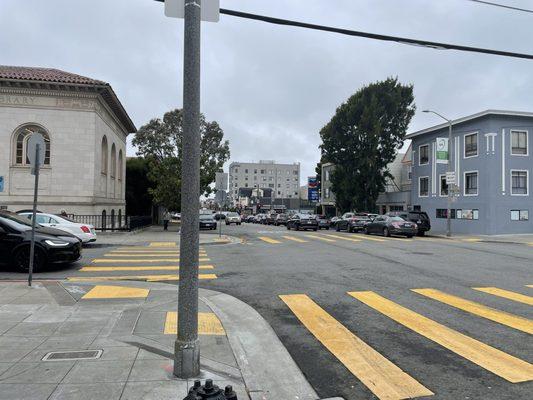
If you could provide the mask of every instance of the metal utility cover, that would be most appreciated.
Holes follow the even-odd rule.
[[[60,361],[83,360],[96,359],[100,358],[103,353],[103,350],[83,350],[79,351],[75,351],[53,352],[48,353],[43,357],[42,361]]]

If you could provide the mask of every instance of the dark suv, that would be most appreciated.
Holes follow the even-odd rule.
[[[391,216],[398,216],[404,219],[404,220],[416,223],[418,228],[418,236],[424,236],[426,232],[427,232],[431,229],[431,225],[429,217],[427,213],[423,211],[394,211],[386,214],[386,215]]]

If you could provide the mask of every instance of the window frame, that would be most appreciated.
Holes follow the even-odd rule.
[[[510,141],[509,139],[510,152],[511,156],[519,156],[525,157],[529,156],[529,130],[511,129],[510,132]],[[521,154],[513,153],[513,144],[512,146],[513,138],[513,133],[525,133],[526,135],[526,152],[525,154]]]
[[[463,188],[463,196],[468,197],[474,197],[479,195],[479,171],[477,170],[472,170],[468,171],[464,171],[463,174],[463,183],[464,181]],[[476,174],[477,182],[476,193],[474,194],[468,194],[466,193],[467,187],[467,182],[466,175],[468,174],[472,174],[474,173]]]
[[[41,125],[34,123],[26,123],[14,129],[11,146],[12,156],[12,161],[11,165],[15,167],[32,167],[27,161],[28,157],[28,141],[31,133],[30,128],[36,128],[33,130],[42,134],[45,142],[45,158],[39,168],[51,168],[51,140],[49,132]],[[21,163],[17,163],[17,154],[19,141],[18,139],[23,134],[21,146],[22,146]],[[48,164],[46,161],[47,157],[46,153],[48,153]]]
[[[418,179],[418,197],[420,198],[424,198],[429,197],[430,187],[430,185],[429,176],[419,176]],[[421,187],[420,183],[422,179],[427,179],[427,193],[426,195],[422,195],[421,192]]]
[[[471,132],[473,133],[468,133],[464,135],[463,136],[463,159],[466,159],[478,157],[479,153],[479,132]],[[476,154],[467,156],[466,153],[466,138],[475,135],[476,135]]]
[[[419,166],[428,165],[429,163],[430,158],[429,149],[429,144],[418,145],[418,164]],[[421,148],[423,147],[427,147],[427,162],[423,163],[422,164],[421,157],[421,153],[422,155]]]
[[[513,196],[520,196],[524,197],[525,196],[529,196],[529,170],[517,169],[510,169],[510,195]],[[525,172],[526,174],[526,193],[524,194],[517,193],[513,193],[513,172]]]

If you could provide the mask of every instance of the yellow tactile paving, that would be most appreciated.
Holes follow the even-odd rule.
[[[158,262],[156,263],[165,262],[178,262],[181,260],[178,258],[155,258],[123,259],[119,259],[95,259],[92,261],[94,264],[111,263],[151,263]],[[202,262],[210,261],[210,258],[199,258],[199,261]]]
[[[134,298],[146,298],[149,293],[148,289],[114,286],[99,285],[95,286],[81,298],[83,299],[111,299]]]
[[[151,242],[149,245],[149,247],[177,247],[177,246],[176,242]]]
[[[533,335],[533,321],[528,319],[488,307],[476,302],[471,301],[439,291],[435,289],[412,289],[412,291],[422,295],[441,302],[451,306],[470,313],[510,327]]]
[[[260,236],[259,239],[265,242],[272,244],[279,244],[283,242],[276,240],[269,237],[264,236]]]
[[[214,313],[202,312],[198,312],[198,334],[205,335],[225,335],[225,331],[220,321]],[[177,312],[167,312],[165,324],[164,329],[164,334],[177,334]]]
[[[179,270],[179,266],[108,266],[104,267],[96,266],[85,266],[78,271],[85,272],[93,272],[116,271],[145,271],[168,270]],[[214,269],[214,265],[200,265],[198,269]]]
[[[533,365],[470,337],[460,333],[395,303],[371,291],[363,292],[349,292],[348,294],[399,323],[419,334],[437,343],[451,351],[463,357],[510,382],[515,383],[533,380]]]
[[[296,242],[301,243],[306,243],[309,241],[301,239],[294,236],[286,235],[284,236],[282,236],[282,238]]]
[[[361,239],[353,238],[349,236],[340,235],[332,234],[326,234],[325,236],[333,238],[338,239],[355,242],[361,242]]]
[[[105,281],[128,280],[139,280],[154,281],[175,280],[179,280],[179,275],[128,275],[126,276],[104,276],[86,277],[88,276],[80,277],[67,277],[67,280],[72,281]],[[217,279],[216,274],[199,274],[199,279],[202,280]]]
[[[483,292],[493,295],[511,300],[529,305],[533,305],[533,297],[518,293],[502,289],[495,287],[475,287],[471,289]]]
[[[354,375],[370,390],[380,399],[396,400],[434,395],[432,392],[365,343],[304,294],[279,296],[308,330]]]
[[[305,236],[309,238],[315,239],[317,240],[321,240],[327,242],[336,242],[336,240],[327,238],[319,235],[306,234]]]

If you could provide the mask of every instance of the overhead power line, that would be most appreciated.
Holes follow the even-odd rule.
[[[474,47],[415,39],[364,32],[307,23],[248,13],[221,8],[220,13],[236,17],[260,21],[273,24],[298,27],[315,30],[336,33],[350,36],[361,37],[377,40],[386,41],[419,46],[443,50],[454,50],[468,52],[496,55],[507,57],[526,59],[533,60],[533,55],[529,54],[519,53],[497,50]]]
[[[497,7],[518,11],[529,13],[533,13],[533,10],[516,7],[503,4],[486,1],[480,0],[466,0],[473,2],[491,6]]]

